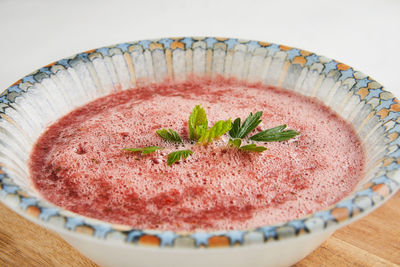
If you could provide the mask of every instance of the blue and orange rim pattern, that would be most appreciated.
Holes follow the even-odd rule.
[[[0,165],[0,198],[4,199],[3,203],[33,220],[46,225],[51,218],[59,218],[62,229],[101,239],[107,239],[113,233],[118,233],[127,244],[134,244],[167,247],[225,247],[237,245],[245,245],[249,243],[265,243],[272,239],[278,240],[284,238],[298,236],[311,233],[344,223],[371,210],[385,201],[399,188],[399,182],[390,174],[400,169],[400,102],[395,98],[380,97],[386,91],[370,77],[357,78],[356,71],[349,66],[334,60],[329,60],[310,52],[286,46],[266,42],[242,40],[230,38],[198,37],[187,37],[183,38],[167,38],[126,43],[90,50],[66,59],[62,59],[45,66],[33,73],[24,77],[12,85],[0,95],[0,120],[4,120],[5,109],[11,108],[16,98],[26,92],[30,87],[57,72],[57,68],[52,67],[59,65],[66,69],[73,66],[75,60],[90,61],[93,55],[105,57],[112,56],[116,48],[123,54],[129,53],[132,47],[140,47],[145,50],[163,49],[167,58],[171,56],[171,51],[178,49],[191,49],[196,42],[205,42],[205,49],[213,49],[216,44],[224,44],[227,51],[232,50],[238,45],[245,45],[249,51],[259,48],[265,48],[271,57],[277,52],[287,53],[286,61],[292,64],[298,64],[304,68],[310,68],[315,64],[323,64],[322,73],[327,74],[333,70],[340,74],[339,80],[344,81],[350,78],[356,81],[350,89],[359,97],[359,101],[367,103],[372,99],[376,99],[378,103],[373,109],[376,117],[383,123],[394,121],[392,128],[386,130],[385,135],[391,142],[387,145],[396,148],[387,152],[382,162],[381,175],[370,180],[351,196],[327,209],[299,219],[293,220],[283,224],[266,226],[248,230],[237,230],[229,231],[180,233],[165,231],[143,230],[110,224],[81,216],[51,205],[30,195],[9,179],[4,169]],[[14,205],[9,204],[6,198],[13,199]]]

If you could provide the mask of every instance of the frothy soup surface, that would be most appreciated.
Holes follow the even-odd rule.
[[[44,198],[61,207],[86,216],[141,229],[153,229],[177,231],[247,229],[290,220],[327,207],[348,195],[362,178],[364,163],[364,151],[353,128],[331,110],[314,99],[302,96],[286,90],[258,84],[246,84],[229,80],[210,81],[203,79],[196,79],[178,83],[165,83],[118,92],[99,99],[71,112],[49,127],[39,139],[32,152],[30,162],[31,178],[36,188]],[[283,124],[301,133],[296,138],[281,142],[258,143],[269,148],[261,153],[239,151],[227,146],[228,135],[207,146],[192,145],[188,139],[188,118],[194,106],[199,104],[205,109],[210,125],[219,120],[233,119],[239,117],[243,120],[252,112],[263,111],[262,122],[253,133]],[[173,129],[179,133],[185,144],[178,147],[161,139],[154,131],[162,128]],[[195,153],[184,161],[168,166],[166,162],[168,153],[174,150],[189,148]],[[123,151],[122,148],[160,146],[166,149],[147,155]]]

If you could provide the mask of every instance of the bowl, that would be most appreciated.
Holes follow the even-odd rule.
[[[400,182],[399,170],[400,142],[400,102],[381,85],[370,77],[338,61],[303,50],[273,43],[226,38],[202,37],[186,37],[182,38],[166,38],[126,43],[90,50],[52,63],[20,79],[1,94],[0,99],[1,112],[0,127],[0,196],[3,203],[15,212],[32,221],[56,232],[84,255],[103,266],[288,266],[300,260],[316,248],[337,229],[362,217],[381,205],[398,190]],[[303,217],[280,224],[263,226],[254,229],[208,232],[196,231],[189,233],[136,229],[126,226],[113,224],[72,213],[44,200],[33,187],[30,181],[27,163],[34,142],[48,125],[75,108],[116,90],[123,90],[137,86],[160,82],[166,79],[183,80],[192,74],[214,78],[219,76],[278,86],[319,99],[353,125],[365,148],[366,156],[366,174],[352,194],[328,208]]]

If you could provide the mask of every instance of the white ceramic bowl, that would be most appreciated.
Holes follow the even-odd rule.
[[[87,51],[48,65],[18,81],[3,92],[0,98],[1,113],[0,126],[0,194],[2,202],[16,212],[34,222],[58,233],[83,254],[103,266],[285,266],[295,263],[316,248],[337,229],[365,215],[386,201],[399,188],[400,124],[400,105],[393,95],[371,78],[340,62],[299,49],[264,42],[207,37],[201,38],[168,38],[127,43]],[[192,73],[213,78],[217,76],[232,77],[251,82],[260,81],[265,84],[279,86],[319,99],[338,113],[354,126],[365,147],[366,153],[366,175],[354,193],[329,208],[301,218],[277,225],[270,225],[254,229],[231,231],[183,233],[137,229],[111,224],[72,213],[43,200],[31,185],[27,163],[32,146],[45,127],[73,109],[118,89],[123,90],[148,83],[158,82],[166,79],[183,80]]]

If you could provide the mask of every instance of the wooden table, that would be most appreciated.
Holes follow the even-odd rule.
[[[297,267],[308,266],[400,266],[400,191],[394,197],[377,210],[360,220],[338,231],[310,255],[295,265]],[[38,226],[17,215],[0,203],[0,266],[98,266],[80,254],[57,235]]]

